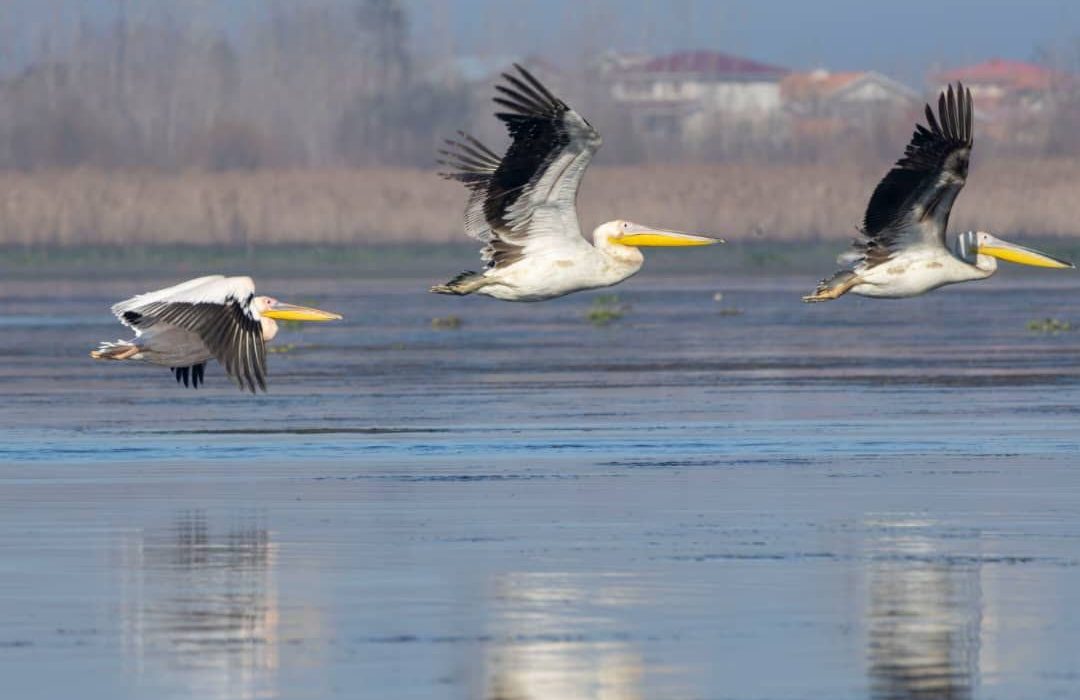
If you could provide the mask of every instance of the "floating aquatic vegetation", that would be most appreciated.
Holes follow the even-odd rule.
[[[629,310],[629,306],[621,303],[618,295],[599,295],[593,302],[586,314],[586,319],[593,325],[597,327],[607,326],[623,317]]]
[[[293,352],[297,349],[297,345],[292,343],[276,345],[268,345],[265,351],[269,354],[285,354]]]
[[[1035,319],[1028,322],[1027,329],[1032,332],[1055,335],[1064,332],[1068,332],[1074,330],[1071,322],[1053,318],[1044,318],[1042,319]]]
[[[453,315],[442,317],[436,317],[431,320],[431,328],[439,330],[451,330],[458,329],[463,325],[463,321],[459,316]]]

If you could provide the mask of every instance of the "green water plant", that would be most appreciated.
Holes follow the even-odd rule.
[[[622,318],[629,310],[629,306],[622,303],[617,295],[609,294],[596,297],[586,314],[586,318],[594,327],[604,327]]]
[[[1027,325],[1027,329],[1032,332],[1044,334],[1050,334],[1055,335],[1060,333],[1072,331],[1073,329],[1071,322],[1053,318],[1043,318],[1029,321]]]
[[[453,315],[441,317],[436,317],[431,320],[431,328],[439,330],[453,330],[458,329],[463,325],[463,321],[459,316]]]
[[[296,350],[297,348],[296,344],[288,343],[289,344],[271,345],[266,346],[266,352],[269,354],[287,354]]]

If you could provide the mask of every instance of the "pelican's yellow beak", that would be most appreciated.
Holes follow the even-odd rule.
[[[261,312],[262,316],[274,319],[288,321],[329,321],[342,319],[342,315],[317,309],[280,302],[275,302],[271,308]]]
[[[627,223],[623,227],[618,236],[612,239],[613,242],[623,245],[639,247],[649,246],[656,247],[669,247],[702,246],[723,243],[721,239],[669,230],[646,227]]]
[[[985,240],[979,240],[978,252],[1004,261],[1031,266],[1060,269],[1071,269],[1076,267],[1073,263],[1059,259],[1038,251],[1008,242],[986,234],[979,234],[985,236]]]

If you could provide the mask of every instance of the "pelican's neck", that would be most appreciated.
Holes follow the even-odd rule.
[[[629,270],[628,274],[632,274],[641,268],[645,258],[639,248],[612,242],[610,233],[607,229],[607,225],[597,227],[593,234],[594,248],[607,260],[624,270]]]
[[[278,326],[275,320],[261,315],[260,319],[263,341],[267,342],[273,339],[276,335],[278,331]]]
[[[977,254],[973,267],[980,272],[980,278],[987,278],[994,274],[998,268],[998,263],[997,259],[991,256],[981,254]]]

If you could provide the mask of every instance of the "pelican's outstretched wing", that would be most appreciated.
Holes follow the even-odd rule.
[[[937,120],[929,104],[924,108],[928,126],[918,125],[902,157],[877,186],[867,208],[862,232],[865,238],[855,243],[869,267],[884,262],[898,250],[920,245],[946,247],[946,235],[949,216],[954,201],[965,184],[973,141],[971,92],[958,83],[955,93],[951,85],[939,96]]]
[[[471,190],[465,217],[467,233],[485,243],[482,255],[489,267],[508,265],[522,258],[526,246],[546,243],[564,245],[571,239],[576,246],[582,242],[575,204],[583,173],[602,142],[600,135],[586,120],[555,96],[524,68],[515,64],[517,74],[503,74],[504,83],[495,87],[500,94],[493,100],[506,110],[495,115],[506,124],[511,142],[502,159],[469,134],[460,133],[460,141],[447,141],[448,149],[439,152],[446,158],[438,162],[453,169],[442,176],[462,182]]]
[[[156,324],[167,324],[194,333],[238,384],[254,393],[257,388],[266,389],[266,355],[260,319],[252,307],[254,296],[254,281],[248,277],[226,277],[218,275],[200,278],[158,291],[136,296],[113,306],[112,311],[124,324],[134,329],[138,334]]]

